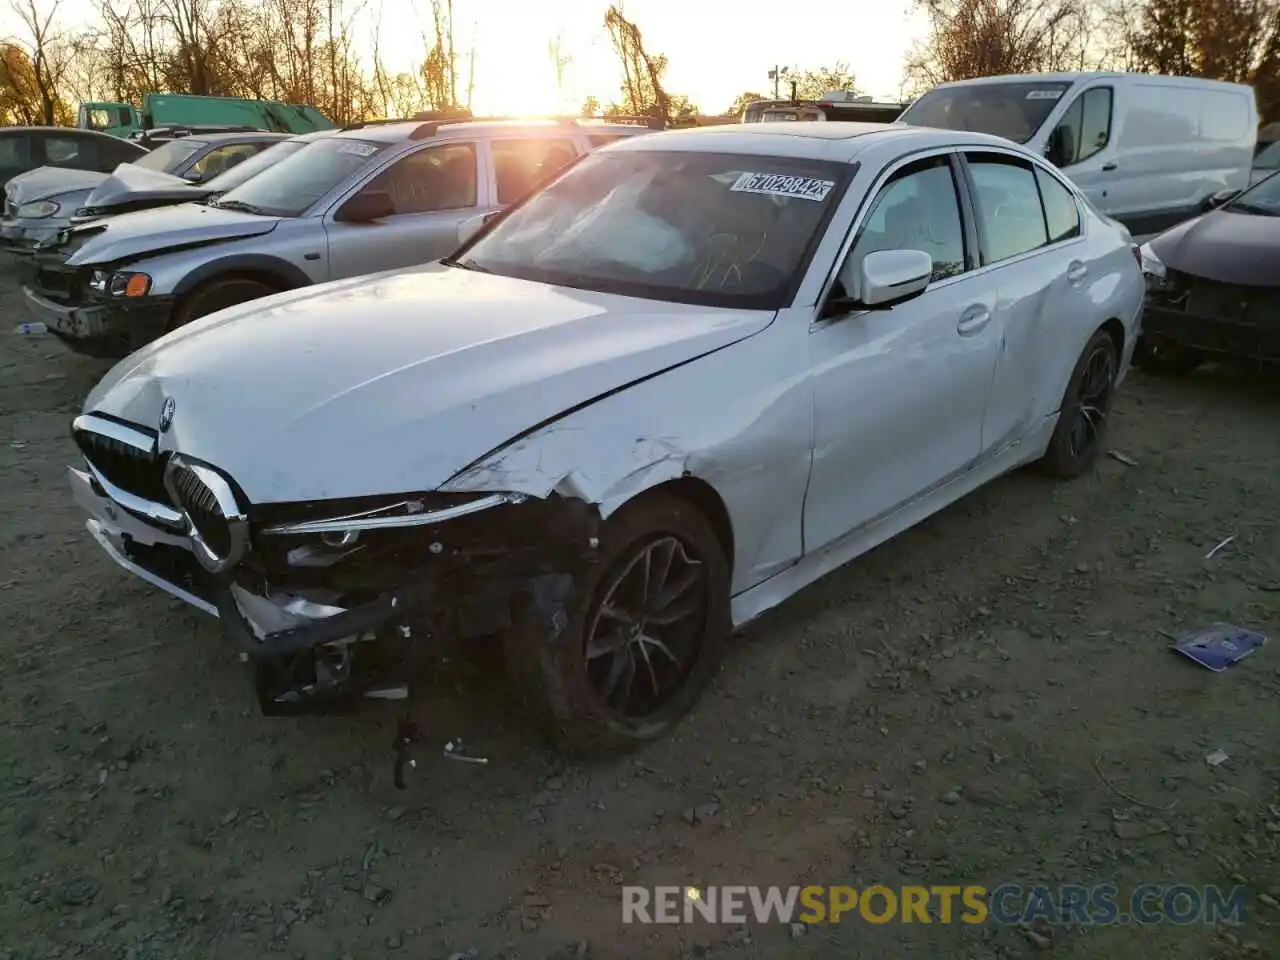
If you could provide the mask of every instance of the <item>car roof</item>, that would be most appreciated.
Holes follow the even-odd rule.
[[[249,142],[259,140],[281,140],[290,138],[291,134],[266,131],[240,131],[236,132],[196,133],[183,137],[174,138],[174,142],[182,142],[186,141],[216,144],[226,141],[243,142]]]
[[[999,136],[894,123],[889,124],[834,121],[781,121],[776,122],[733,124],[658,132],[649,136],[630,139],[610,147],[610,151],[675,151],[767,155],[852,162],[866,150],[892,143],[901,145],[903,151],[952,146],[1017,148],[1012,142]]]
[[[944,88],[1006,83],[1074,83],[1078,81],[1109,80],[1129,81],[1147,83],[1156,82],[1162,85],[1197,87],[1216,87],[1226,89],[1248,88],[1246,84],[1196,77],[1188,77],[1159,74],[1135,73],[1119,71],[1082,71],[1078,72],[1056,72],[997,75],[945,82],[937,85]]]
[[[649,128],[632,123],[613,123],[585,118],[580,122],[543,119],[426,121],[411,120],[373,123],[325,133],[337,137],[387,143],[397,143],[461,132],[479,137],[491,136],[499,133],[524,130],[539,131],[557,130],[564,132],[577,130],[589,133],[619,134],[624,136],[647,133]]]
[[[54,133],[63,135],[80,136],[91,138],[109,139],[114,141],[123,139],[105,133],[76,127],[31,125],[27,126],[9,126],[0,128],[0,135],[10,136],[24,133],[37,132]]]

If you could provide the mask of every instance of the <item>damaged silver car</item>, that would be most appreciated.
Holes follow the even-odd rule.
[[[536,183],[605,141],[648,132],[639,124],[569,119],[561,122],[375,121],[309,135],[303,147],[213,200],[129,213],[76,226],[36,253],[24,270],[23,287],[28,311],[67,346],[82,354],[115,359],[184,324],[227,307],[317,283],[429,262],[447,255],[486,215],[518,200]]]
[[[528,705],[557,743],[576,751],[623,750],[668,732],[709,684],[732,631],[822,576],[1004,473],[1036,460],[1058,476],[1077,477],[1093,464],[1138,331],[1145,286],[1134,246],[1043,159],[994,136],[880,125],[779,123],[671,132],[627,139],[589,155],[438,264],[287,292],[192,322],[119,363],[91,393],[72,430],[84,458],[69,475],[95,540],[121,566],[216,617],[253,666],[260,707],[269,714],[397,691],[411,661],[461,639],[495,638]]]
[[[45,166],[13,178],[5,186],[5,218],[0,221],[0,243],[18,253],[29,252],[54,239],[75,223],[182,202],[196,201],[233,188],[241,179],[214,185],[213,181],[283,140],[286,135],[253,130],[181,137],[127,162],[119,163],[109,173]]]

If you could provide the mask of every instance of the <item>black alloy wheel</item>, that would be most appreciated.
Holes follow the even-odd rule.
[[[508,668],[525,701],[558,749],[581,755],[615,754],[633,749],[670,732],[694,705],[712,680],[730,635],[730,572],[721,538],[703,513],[688,500],[661,489],[644,495],[619,510],[601,526],[599,559],[578,572],[564,621],[528,606],[517,619],[504,644]]]
[[[1099,329],[1090,339],[1080,357],[1070,379],[1060,408],[1059,419],[1043,462],[1045,467],[1054,475],[1069,479],[1079,476],[1091,468],[1102,449],[1112,405],[1118,371],[1118,351],[1110,333]]]

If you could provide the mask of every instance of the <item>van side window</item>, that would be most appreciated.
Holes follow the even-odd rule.
[[[1083,93],[1070,105],[1060,121],[1054,135],[1058,140],[1049,158],[1059,167],[1065,167],[1088,159],[1107,146],[1109,141],[1112,115],[1112,90],[1108,87],[1095,87]]]
[[[975,206],[981,231],[982,261],[984,265],[995,263],[1041,248],[1049,242],[1044,213],[1035,174],[1030,163],[1006,154],[965,153],[975,190]]]
[[[1107,147],[1110,137],[1113,98],[1112,89],[1108,87],[1095,87],[1082,94],[1083,112],[1080,133],[1079,149],[1076,158],[1076,163],[1085,160]]]
[[[1039,188],[1048,230],[1049,243],[1057,243],[1080,235],[1081,231],[1079,211],[1075,198],[1068,189],[1054,177],[1037,167],[1034,172]]]

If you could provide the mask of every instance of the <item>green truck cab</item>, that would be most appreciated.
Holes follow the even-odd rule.
[[[77,127],[126,138],[145,130],[163,126],[240,126],[270,131],[300,134],[334,128],[334,124],[314,107],[272,101],[235,98],[151,93],[144,96],[141,110],[129,104],[106,102],[85,102],[80,104],[77,116]]]

